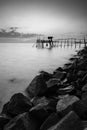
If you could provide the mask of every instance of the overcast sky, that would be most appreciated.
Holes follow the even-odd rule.
[[[44,33],[58,33],[77,32],[82,32],[87,31],[87,0],[0,0],[0,28],[13,27],[19,27],[19,31],[25,32]]]

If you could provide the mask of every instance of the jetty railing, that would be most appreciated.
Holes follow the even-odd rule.
[[[65,45],[69,46],[73,46],[74,43],[75,45],[75,47],[78,43],[80,47],[81,44],[84,44],[85,47],[87,44],[87,39],[83,38],[84,39],[69,38],[63,39],[58,39],[52,40],[53,37],[48,37],[48,40],[45,40],[37,39],[36,43],[36,47],[40,47],[43,48],[47,47],[51,48],[54,47],[58,47],[59,45],[62,46],[62,45],[67,46]]]

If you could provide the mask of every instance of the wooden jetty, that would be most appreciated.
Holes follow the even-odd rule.
[[[74,44],[75,44],[75,47],[78,43],[80,47],[81,44],[84,44],[86,47],[87,43],[87,39],[85,39],[85,36],[83,39],[69,38],[63,39],[59,39],[53,40],[53,36],[48,36],[47,40],[42,39],[44,40],[39,39],[41,38],[37,39],[36,43],[36,47],[44,48],[48,48],[57,47],[60,45],[62,46],[62,45],[66,46],[64,45],[71,46]]]

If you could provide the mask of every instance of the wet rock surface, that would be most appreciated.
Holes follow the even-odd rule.
[[[34,78],[26,89],[27,95],[28,96],[24,96],[22,93],[18,93],[12,96],[9,102],[6,103],[3,107],[0,118],[0,130],[86,130],[87,128],[87,47],[85,47],[85,48],[77,52],[77,55],[73,56],[70,60],[71,61],[63,66],[65,67],[60,67],[55,70],[52,74],[48,73],[49,72],[42,71]]]

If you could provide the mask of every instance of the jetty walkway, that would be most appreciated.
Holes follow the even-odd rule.
[[[49,36],[47,40],[42,39],[44,40],[40,39],[37,39],[36,43],[36,47],[42,47],[40,48],[50,47],[48,48],[56,47],[64,45],[65,46],[73,46],[74,43],[75,47],[78,43],[80,47],[82,43],[83,44],[85,45],[83,46],[87,46],[87,39],[85,37],[82,39],[73,38],[69,38],[63,39],[64,38],[60,39],[53,40],[53,38],[51,35],[50,38]]]

